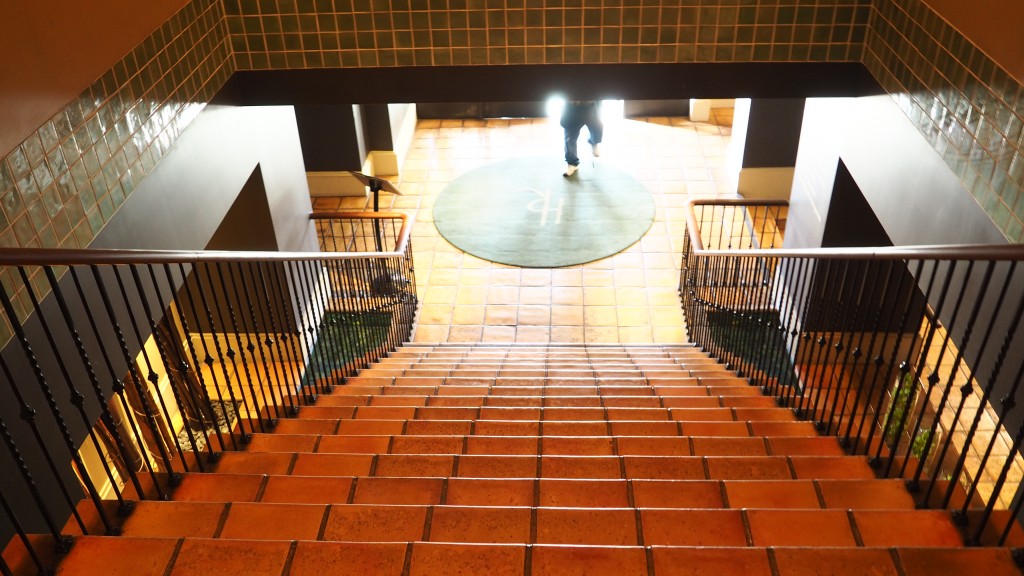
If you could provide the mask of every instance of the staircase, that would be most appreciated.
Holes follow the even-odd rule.
[[[961,535],[944,510],[917,510],[901,479],[878,480],[864,457],[846,456],[834,438],[825,436],[691,346],[644,346],[406,345],[264,434],[254,434],[245,451],[224,452],[213,473],[188,473],[169,501],[145,500],[123,522],[122,536],[81,536],[58,568],[58,574],[198,574],[565,575],[580,574],[637,575],[699,574],[732,575],[888,574],[908,576],[946,574],[1020,575],[1008,548],[963,548]]]

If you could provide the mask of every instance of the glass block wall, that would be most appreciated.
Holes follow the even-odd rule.
[[[919,0],[477,0],[193,0],[0,161],[0,246],[84,248],[236,69],[581,63],[863,61],[1012,241],[1024,241],[1024,160],[1021,156],[1022,85]]]
[[[144,177],[153,170],[159,160],[233,72],[233,61],[224,23],[223,8],[219,0],[193,0],[160,27],[7,155],[0,164],[0,247],[85,248]]]
[[[864,48],[864,63],[949,166],[1011,242],[1024,242],[1024,163],[1022,135],[1024,124],[1024,87],[1015,79],[920,0],[890,0],[876,2]]]

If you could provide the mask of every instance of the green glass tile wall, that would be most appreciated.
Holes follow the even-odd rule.
[[[182,132],[234,71],[221,3],[217,0],[194,0],[176,14],[5,157],[0,159],[0,246],[11,247],[81,248],[87,246],[139,182],[152,170]]]
[[[238,69],[263,69],[373,66],[687,62],[816,61],[859,61],[871,1],[867,0],[261,0],[223,0]]]
[[[1024,242],[1024,163],[1022,135],[1024,124],[1024,89],[1021,84],[920,0],[887,0],[875,3],[865,44],[864,61],[866,65],[1009,239],[1015,242]]]

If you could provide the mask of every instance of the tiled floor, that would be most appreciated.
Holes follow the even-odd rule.
[[[731,197],[736,193],[736,169],[729,125],[690,122],[687,118],[656,118],[608,121],[600,161],[631,173],[648,188],[656,200],[655,222],[643,239],[619,254],[588,264],[552,269],[526,269],[492,263],[464,253],[440,237],[432,222],[432,203],[453,178],[490,162],[527,154],[561,155],[561,129],[556,122],[545,119],[447,120],[420,120],[400,175],[392,180],[405,195],[381,194],[381,208],[415,214],[413,248],[421,307],[414,342],[646,343],[677,343],[686,341],[677,287],[687,202],[692,198]],[[315,198],[314,208],[323,210],[367,208],[366,198]],[[591,158],[583,154],[581,170],[586,170]]]

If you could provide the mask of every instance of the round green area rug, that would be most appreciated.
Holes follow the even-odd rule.
[[[565,165],[556,158],[522,157],[492,163],[459,176],[442,191],[435,203],[433,213],[435,226],[445,239],[465,252],[493,262],[524,267],[541,268],[562,267],[594,261],[621,251],[639,240],[651,226],[655,212],[654,201],[649,191],[637,180],[625,172],[604,164],[583,163],[572,177],[561,176]]]

